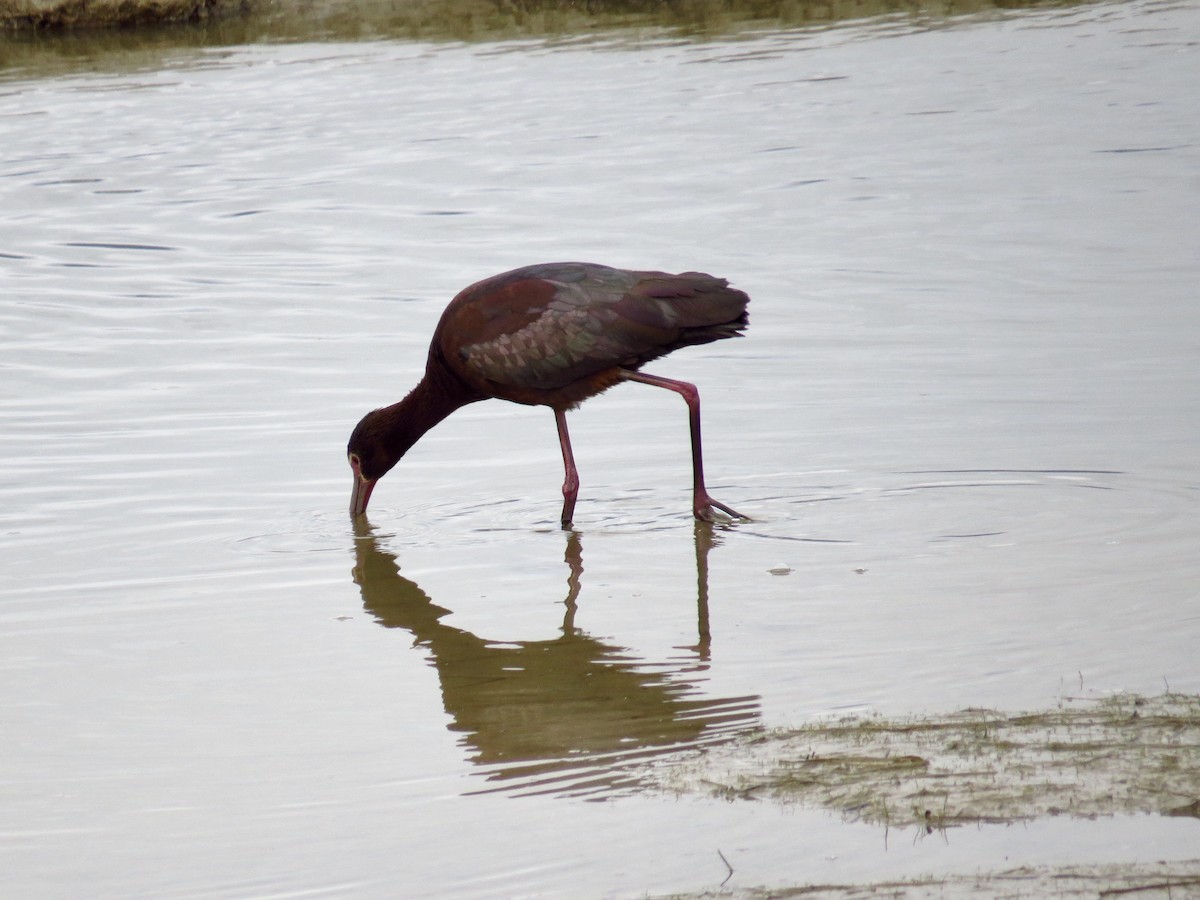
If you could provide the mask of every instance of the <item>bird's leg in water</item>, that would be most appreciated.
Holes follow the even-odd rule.
[[[574,460],[567,427],[565,410],[555,409],[556,422],[565,471],[565,477],[562,489],[564,500],[561,521],[563,529],[572,527],[573,515],[579,488],[579,478]]]
[[[709,496],[704,483],[701,441],[700,404],[698,389],[692,384],[630,370],[622,370],[622,378],[664,388],[680,394],[688,405],[691,440],[694,482],[693,491],[693,510],[696,518],[705,521],[714,521],[713,508],[719,509],[733,518],[744,519],[748,518]]]

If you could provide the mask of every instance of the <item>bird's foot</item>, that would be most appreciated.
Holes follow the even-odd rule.
[[[751,521],[749,517],[706,495],[697,498],[694,504],[694,516],[699,520],[711,523],[719,523],[736,520]],[[716,510],[725,515],[719,515]]]

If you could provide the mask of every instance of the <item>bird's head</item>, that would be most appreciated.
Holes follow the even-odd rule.
[[[350,514],[356,516],[365,513],[371,493],[377,481],[395,465],[400,457],[390,452],[386,436],[387,410],[375,410],[364,417],[354,429],[347,446],[347,457],[353,473],[353,487],[350,505]]]

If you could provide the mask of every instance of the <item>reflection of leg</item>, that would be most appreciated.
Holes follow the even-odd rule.
[[[579,479],[573,456],[566,420],[565,410],[555,409],[556,422],[565,471],[565,477],[562,489],[564,500],[561,522],[563,528],[569,528],[573,520],[573,515],[579,488]]]
[[[692,384],[629,370],[623,370],[622,378],[668,389],[680,394],[688,405],[693,467],[693,511],[696,518],[705,521],[714,521],[713,508],[719,509],[734,518],[747,519],[731,508],[713,499],[707,492],[704,481],[701,441],[700,406],[698,390]]]
[[[568,593],[564,603],[566,608],[562,630],[564,635],[568,636],[576,634],[574,619],[577,608],[577,601],[581,588],[581,578],[583,571],[581,541],[579,533],[575,531],[569,531],[567,539],[567,543],[564,555],[564,561],[569,565],[568,583]]]
[[[709,620],[708,587],[708,554],[714,543],[713,529],[711,523],[703,521],[695,521],[694,528],[695,552],[697,575],[698,655],[702,661],[708,661],[710,657],[711,634]]]

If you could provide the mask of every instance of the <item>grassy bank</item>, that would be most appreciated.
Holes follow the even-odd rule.
[[[824,24],[893,15],[928,20],[997,11],[1079,5],[1079,0],[844,0],[343,0],[77,0],[0,0],[0,32],[17,33],[141,27],[156,25],[244,21],[249,31],[261,37],[296,38],[389,36],[428,39],[487,39],[519,35],[537,35],[633,25],[667,27],[709,33],[734,29],[746,23],[780,26]]]

